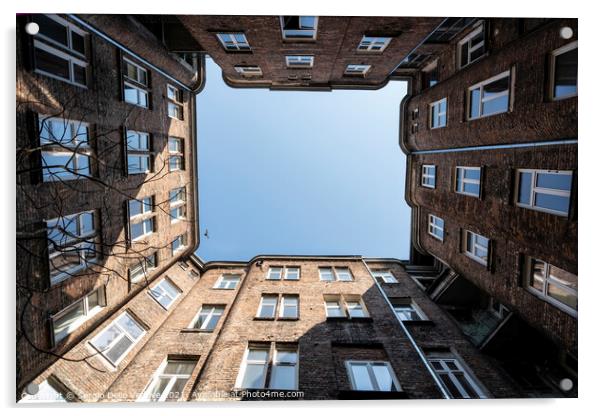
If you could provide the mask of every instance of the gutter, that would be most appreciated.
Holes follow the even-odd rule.
[[[451,397],[430,365],[426,357],[399,316],[395,312],[394,308],[392,304],[378,281],[368,266],[365,259],[361,257],[362,262],[372,278],[381,295],[389,307],[391,311],[396,318],[400,326],[408,339],[419,356],[424,365],[440,391],[444,399],[451,399]]]

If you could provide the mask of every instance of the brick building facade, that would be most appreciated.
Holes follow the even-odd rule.
[[[407,155],[406,200],[412,208],[412,242],[419,256],[433,256],[442,273],[427,290],[441,305],[451,310],[476,345],[503,360],[507,367],[522,372],[525,383],[536,389],[554,388],[564,377],[576,382],[577,358],[577,19],[475,19],[471,25],[456,35],[451,42],[440,44],[425,42],[415,53],[424,56],[421,67],[400,66],[396,73],[411,78],[411,93],[402,102],[400,145]],[[500,323],[488,323],[482,316],[492,314],[503,317]],[[525,339],[525,344],[516,345],[516,338]],[[527,349],[527,341],[535,347]]]
[[[67,351],[84,336],[179,258],[192,252],[197,245],[196,134],[194,93],[202,83],[203,71],[184,64],[140,24],[126,16],[84,16],[29,15],[18,17],[17,56],[17,329],[17,383],[18,389]],[[40,32],[33,36],[25,33],[28,22],[37,23]]]

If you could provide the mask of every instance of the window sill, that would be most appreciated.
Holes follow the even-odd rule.
[[[326,319],[327,321],[338,322],[336,321],[345,322],[372,322],[374,318],[367,316],[369,317],[355,317],[351,318],[347,317],[327,317]]]
[[[205,329],[187,328],[183,328],[185,329],[181,329],[180,333],[212,333],[215,331],[213,330]]]
[[[405,326],[435,326],[435,323],[431,320],[404,320],[402,321]]]

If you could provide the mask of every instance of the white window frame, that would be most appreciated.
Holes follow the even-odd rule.
[[[279,308],[279,294],[262,294],[260,300],[258,308],[256,314],[255,318],[260,319],[275,319],[276,315]],[[261,315],[264,306],[271,307],[271,314],[267,315]]]
[[[35,36],[48,42],[52,44],[60,47],[69,50],[69,52],[77,55],[84,59],[86,58],[85,52],[81,53],[73,48],[73,44],[72,33],[75,33],[84,38],[84,49],[87,50],[86,39],[89,34],[74,24],[66,20],[55,14],[43,14],[48,18],[63,26],[67,29],[67,45],[63,44],[45,35],[40,31]]]
[[[143,278],[147,278],[157,268],[158,264],[157,251],[147,256],[143,256],[139,261],[129,268],[129,277],[130,283],[135,283],[140,282]],[[141,275],[136,277],[133,275],[136,273],[141,273]],[[154,264],[153,268],[148,266]],[[140,272],[137,272],[139,268]],[[152,257],[152,261],[150,260]]]
[[[214,331],[225,312],[226,305],[220,304],[203,304],[195,316],[193,320],[189,323],[188,329],[196,329],[202,331],[212,332]],[[208,329],[209,324],[214,316],[219,317],[215,324],[215,327]],[[205,318],[202,323],[200,328],[195,328],[195,325],[199,320],[202,315],[205,315]],[[205,313],[202,311],[207,307],[207,312]]]
[[[350,268],[346,266],[336,266],[334,267],[333,267],[335,278],[336,281],[345,282],[350,282],[354,281],[354,277],[352,272]],[[347,274],[349,275],[349,279],[342,279],[340,275],[344,275],[342,274]]]
[[[284,58],[286,59],[286,64],[287,68],[313,68],[314,62],[314,55],[288,55]]]
[[[444,229],[445,225],[445,221],[441,218],[432,214],[428,214],[428,234],[440,241],[444,241],[445,232]],[[443,226],[437,225],[437,220],[443,221]],[[441,233],[441,236],[438,235],[437,232],[439,229]]]
[[[397,377],[389,361],[375,361],[353,360],[346,360],[345,364],[347,375],[351,385],[352,390],[357,391],[393,391],[391,390],[380,390],[377,378],[372,367],[375,366],[383,366],[387,369],[395,387],[397,392],[401,392],[401,387],[397,379]],[[365,366],[367,368],[369,376],[373,389],[369,390],[359,390],[353,373],[352,368],[355,365]]]
[[[85,61],[62,51],[54,47],[35,39],[34,40],[34,49],[39,49],[47,53],[48,53],[68,62],[69,68],[69,78],[64,78],[58,75],[39,69],[36,64],[33,72],[55,79],[69,83],[69,84],[87,89],[87,84],[89,76],[88,73],[88,68],[89,64]],[[75,81],[75,77],[74,64],[84,68],[86,80],[86,85]]]
[[[549,293],[548,289],[551,279],[553,286],[557,286],[574,295],[578,299],[578,291],[559,282],[555,282],[550,277],[550,268],[553,267],[566,271],[536,257],[529,256],[525,256],[525,263],[523,268],[524,272],[523,284],[526,289],[531,293],[543,300],[566,312],[573,317],[577,317],[578,311],[570,306],[563,303],[548,294]],[[533,273],[532,260],[538,261],[544,264],[544,276],[543,287],[541,291],[537,289],[530,284],[531,277]]]
[[[488,238],[479,234],[469,230],[463,229],[462,232],[462,244],[463,254],[480,264],[487,266],[490,260],[490,248],[491,240]],[[476,253],[477,247],[487,252],[487,260],[485,261],[480,257]],[[480,237],[487,240],[487,246],[482,246],[476,242],[476,237]],[[468,248],[468,234],[471,234],[472,238],[471,237],[472,246]]]
[[[260,389],[265,388],[267,376],[267,372],[270,360],[271,344],[259,345],[254,345],[252,344],[247,346],[240,366],[236,382],[235,383],[235,388],[242,389]],[[262,387],[248,387],[242,386],[247,369],[249,364],[254,364],[263,365],[263,381],[261,384]],[[253,360],[249,360],[248,358],[250,350],[259,350],[267,352],[266,356],[265,361]]]
[[[324,295],[324,303],[326,318],[347,318],[347,314],[340,295]],[[336,315],[330,315],[329,310],[335,309],[334,305],[328,305],[336,302],[336,308],[340,313]]]
[[[42,178],[44,182],[63,181],[85,178],[92,176],[91,157],[93,153],[90,144],[90,126],[87,122],[66,119],[40,114],[38,114],[38,123],[39,139],[42,156]],[[57,166],[44,166],[44,154],[64,154],[69,155],[74,165],[73,169],[68,169],[78,172],[78,156],[87,157],[88,174],[82,173],[74,173],[66,170],[63,172],[44,173],[51,169],[61,168]],[[56,123],[60,123],[65,130],[65,137],[52,139],[52,126]],[[83,128],[86,132],[85,137],[83,139],[79,131]],[[48,140],[41,136],[45,130],[48,134]]]
[[[169,84],[167,84],[167,101],[168,117],[178,120],[184,120],[184,109],[182,97],[183,97],[183,91]],[[172,115],[171,108],[175,108],[176,116]]]
[[[170,215],[171,223],[175,223],[187,218],[186,217],[186,204],[187,200],[186,189],[184,186],[170,190],[169,197],[170,195],[169,202]],[[176,216],[173,215],[175,211]]]
[[[361,40],[356,49],[357,52],[364,53],[382,53],[387,48],[390,43],[392,39],[391,37],[381,36],[380,37],[374,36],[369,36],[363,35]],[[384,45],[376,45],[381,42],[380,39],[384,39]],[[360,49],[361,46],[367,46],[367,49]]]
[[[194,367],[196,367],[197,361],[193,360],[177,359],[172,359],[166,358],[155,372],[146,388],[145,389],[141,397],[138,401],[148,401],[164,402],[168,399],[172,389],[177,380],[183,379],[188,381],[191,377],[193,371],[194,373]],[[174,373],[168,374],[164,374],[165,369],[170,362],[180,362],[194,364],[190,374],[180,374]],[[170,380],[166,386],[160,397],[156,400],[152,400],[151,394],[156,385],[163,379],[169,377]],[[176,401],[180,401],[184,397],[179,397]]]
[[[170,279],[166,278],[162,278],[155,284],[151,287],[148,292],[151,298],[153,298],[160,306],[166,310],[168,310],[173,304],[182,294],[182,292],[180,288],[176,286],[174,282]],[[170,302],[166,305],[161,304],[158,298],[155,294],[156,292],[160,292],[159,296],[170,299]],[[167,285],[173,289],[177,293],[174,298],[170,292],[161,285]]]
[[[276,343],[272,356],[270,373],[269,389],[278,390],[292,390],[290,391],[298,390],[299,370],[299,358],[298,347],[288,346],[280,346]],[[274,380],[275,368],[278,367],[294,367],[295,371],[295,383],[294,388],[290,389],[284,389],[281,387],[275,386]],[[289,352],[294,352],[296,358],[294,362],[288,361],[282,361],[278,360],[278,351]]]
[[[184,143],[184,139],[178,137],[170,136],[168,138],[168,151],[169,155],[168,162],[168,171],[171,172],[180,171],[185,169],[184,156],[184,149],[183,151]],[[172,159],[179,160],[178,167],[172,167]],[[176,149],[175,150],[169,145],[177,143]]]
[[[127,57],[123,57],[124,62],[133,66],[136,68],[136,79],[132,79],[127,75],[127,71],[123,71],[123,78],[124,90],[123,92],[124,102],[146,109],[150,108],[150,93],[148,89],[149,87],[150,75],[148,70]],[[128,101],[125,94],[125,85],[138,91],[136,102]],[[140,82],[140,75],[143,71],[146,75],[146,83]],[[146,96],[146,105],[141,104],[140,96]]]
[[[238,274],[227,273],[220,275],[213,287],[213,289],[231,290],[235,290],[241,280],[241,276],[242,275]],[[237,279],[233,286],[234,287],[230,287],[232,282],[235,277]],[[222,287],[221,287],[224,282],[228,282]]]
[[[426,315],[418,305],[411,299],[399,299],[392,298],[390,301],[394,308],[395,314],[403,321],[426,321],[429,319]],[[405,319],[405,313],[397,309],[410,309],[418,315],[419,319]],[[404,313],[404,316],[400,315]]]
[[[480,385],[467,370],[458,359],[448,354],[444,357],[437,354],[431,354],[427,357],[431,367],[450,396],[453,397],[445,382],[440,375],[445,373],[454,386],[462,396],[461,398],[470,398],[470,396],[458,380],[454,373],[462,373],[467,382],[479,397],[480,399],[484,399],[488,397],[483,389]],[[452,361],[458,370],[451,369],[446,361]],[[436,369],[433,363],[436,362],[444,369]]]
[[[155,211],[154,196],[149,196],[137,199],[128,200],[128,221],[130,240],[132,242],[138,241],[146,238],[150,235],[154,233],[155,227]],[[140,203],[143,211],[139,214],[131,214],[131,203],[135,201]],[[137,237],[133,237],[132,226],[136,224],[142,224],[143,233]]]
[[[296,29],[296,31],[312,32],[312,37],[300,37],[292,35],[287,35],[287,31],[293,29],[286,29],[285,31],[284,25],[285,27],[284,20],[284,16],[280,16],[281,31],[283,40],[290,41],[300,42],[315,41],[317,38],[318,25],[319,21],[319,16],[298,16],[301,17],[314,17],[314,29]]]
[[[376,271],[371,271],[372,275],[377,278],[379,278],[386,284],[391,284],[400,283],[390,270],[374,270]]]
[[[443,128],[447,126],[447,96],[435,102],[429,104],[429,117],[430,119],[429,126],[431,130],[436,129]],[[445,103],[445,110],[441,112],[441,108],[443,103]],[[445,121],[442,123],[440,122],[442,116],[445,117]]]
[[[187,234],[181,234],[174,239],[171,244],[171,248],[172,256],[175,256],[176,254],[181,252],[187,248]],[[176,249],[175,244],[177,242],[179,242],[179,245]]]
[[[284,276],[283,280],[296,281],[300,280],[301,270],[302,269],[298,266],[287,266],[286,268],[285,266]],[[291,274],[289,272],[293,270],[296,270],[296,278],[292,278],[288,276]]]
[[[436,187],[436,176],[437,170],[436,165],[422,165],[421,168],[421,186],[426,188],[435,189]],[[429,178],[433,178],[434,182],[434,184],[432,185],[428,184],[428,180]],[[431,168],[435,171],[432,175],[429,171]]]
[[[481,167],[458,166],[455,168],[454,187],[456,193],[460,194],[474,197],[479,198],[481,193],[481,187],[482,171]],[[465,184],[474,184],[478,185],[479,189],[477,194],[465,191]],[[467,171],[479,171],[479,180],[474,179],[466,178],[464,174]],[[460,178],[460,189],[458,189],[458,178]]]
[[[467,112],[468,120],[474,120],[510,112],[512,108],[512,101],[513,79],[511,70],[507,70],[495,76],[473,85],[468,89]],[[502,111],[495,112],[484,115],[483,112],[483,103],[496,99],[503,96],[507,96],[508,102],[507,109]],[[504,91],[484,99],[483,94],[483,88],[491,83],[507,77],[508,79],[508,89]],[[471,114],[472,102],[472,91],[478,89],[479,89],[479,111],[478,115],[474,116]]]
[[[268,270],[268,272],[266,276],[266,280],[281,280],[282,278],[284,267],[282,266],[270,266]],[[271,277],[273,274],[274,276],[277,271],[278,273],[278,277]]]
[[[300,300],[298,294],[284,294],[280,295],[278,311],[278,319],[287,319],[292,320],[299,319]],[[285,301],[287,300],[295,300],[295,317],[284,317]]]
[[[54,346],[67,337],[87,321],[102,310],[106,305],[106,292],[104,286],[100,286],[76,301],[51,316],[52,326],[53,331],[52,332]],[[70,325],[68,330],[64,335],[59,338],[58,339],[55,332],[56,326],[56,321],[78,306],[80,303],[83,304],[84,313],[79,318]],[[89,305],[89,298],[95,293],[97,293],[98,299],[98,305],[92,308]]]
[[[578,48],[578,41],[574,41],[555,50],[551,52],[550,57],[550,78],[548,95],[551,100],[557,101],[578,96],[578,84],[577,84],[575,93],[565,95],[558,97],[555,94],[555,79],[556,59],[558,56],[570,51]]]
[[[344,304],[346,313],[349,319],[356,319],[369,318],[370,315],[360,295],[343,295]],[[354,316],[351,311],[356,309],[349,306],[352,302],[358,305],[362,312],[362,316]]]
[[[89,341],[90,345],[97,351],[110,363],[115,367],[123,360],[136,345],[146,334],[147,331],[144,327],[132,314],[126,311],[119,315],[106,326],[95,336]],[[113,340],[109,346],[104,350],[99,350],[93,343],[107,330],[115,325],[121,332],[119,336]],[[114,363],[104,352],[108,351],[118,343],[123,337],[129,338],[132,343],[122,354]],[[120,318],[126,314],[140,329],[141,333],[138,338],[134,339],[129,334],[118,322]]]
[[[516,205],[523,208],[549,213],[565,217],[568,217],[571,208],[572,180],[573,172],[568,170],[555,170],[533,169],[516,169],[515,192],[514,200]],[[569,176],[571,179],[571,189],[567,191],[558,189],[550,188],[537,187],[537,178],[539,174],[548,174]],[[544,194],[565,197],[569,200],[569,204],[567,212],[559,211],[535,205],[536,197],[537,194]],[[531,173],[531,190],[529,203],[526,204],[519,201],[520,193],[520,179],[521,173]]]
[[[251,51],[251,48],[245,33],[241,32],[221,32],[216,34],[217,39],[221,44],[225,51],[230,52]],[[224,37],[228,36],[231,42],[235,49],[229,49],[226,43],[220,35],[223,35]],[[235,35],[242,35],[246,41],[240,43],[235,37]]]
[[[235,71],[244,77],[261,77],[263,74],[260,66],[256,65],[250,65],[240,66],[240,65],[234,67]]]
[[[370,70],[372,66],[373,65],[365,64],[348,64],[345,69],[344,75],[356,75],[365,76]]]
[[[91,210],[45,220],[47,233],[50,274],[50,282],[51,286],[55,285],[73,276],[73,274],[85,269],[90,265],[95,264],[100,254],[98,246],[99,241],[97,236],[99,232],[98,225],[98,215],[95,210]],[[51,241],[48,231],[57,227],[48,228],[48,223],[56,221],[61,229],[60,224],[68,224],[72,221],[77,221],[76,226],[78,231],[76,236],[68,235],[65,241],[61,240],[59,246],[67,248],[67,252],[60,249],[55,250],[54,245]],[[72,250],[77,250],[79,255],[79,264],[66,269],[62,269],[56,274],[52,276],[52,259]],[[82,214],[92,214],[94,230],[82,234],[81,231],[84,228],[82,218]],[[86,246],[92,245],[96,255],[89,260],[86,256]]]
[[[466,67],[472,63],[477,61],[486,55],[484,27],[484,23],[481,23],[473,30],[461,40],[458,43],[457,48],[458,70]],[[467,63],[462,64],[462,48],[465,43],[469,43],[467,58]],[[478,50],[482,45],[485,49],[482,55],[474,59],[471,59],[471,55],[474,51]],[[472,45],[472,40],[476,37],[483,32],[483,40],[476,44],[477,45]]]
[[[151,137],[149,133],[128,129],[126,131],[126,169],[128,175],[142,174],[146,174],[153,171],[153,161],[151,147]],[[130,170],[129,157],[131,156],[141,158],[146,158],[148,161],[148,168],[145,170]],[[135,136],[139,141],[141,137],[146,137],[147,148],[135,147],[129,147],[130,138]]]

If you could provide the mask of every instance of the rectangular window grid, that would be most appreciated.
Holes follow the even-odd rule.
[[[462,194],[476,197],[480,197],[481,172],[481,168],[477,167],[456,167],[456,192]]]
[[[540,170],[528,169],[517,169],[517,188],[515,194],[515,200],[517,205],[521,207],[545,212],[566,217],[569,213],[572,183],[572,171],[566,171]]]
[[[444,220],[441,218],[431,214],[427,217],[429,218],[428,230],[428,234],[439,240],[443,242],[444,236]]]

